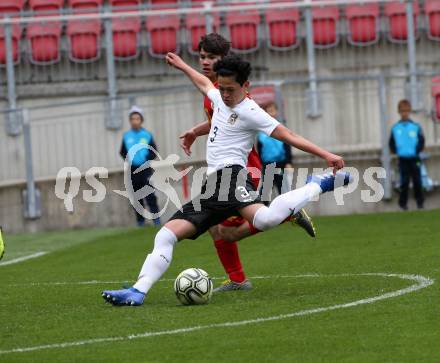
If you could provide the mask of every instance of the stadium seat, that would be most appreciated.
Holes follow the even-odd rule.
[[[363,46],[376,43],[379,39],[379,31],[378,26],[380,7],[379,9],[379,4],[366,4],[364,5],[349,5],[345,7],[345,12],[348,23],[348,41],[350,44]]]
[[[68,3],[71,8],[76,10],[80,10],[83,9],[85,13],[88,10],[92,10],[96,8],[98,8],[103,5],[104,0],[69,0]]]
[[[206,20],[205,16],[197,14],[189,14],[186,18],[185,23],[189,39],[188,40],[188,51],[193,54],[198,53],[198,44],[202,36],[206,34]],[[217,14],[213,16],[213,31],[216,32],[220,25],[220,16]]]
[[[435,120],[440,121],[440,76],[438,76],[432,79],[432,87],[433,107],[433,115]]]
[[[22,34],[22,28],[19,26],[13,26],[12,31],[12,39],[13,59],[14,63],[20,62],[19,61],[19,44]],[[2,65],[6,64],[6,41],[3,27],[1,27],[0,30],[0,65]]]
[[[146,20],[146,30],[148,31],[149,43],[149,54],[154,57],[164,57],[169,52],[173,52],[178,53],[180,50],[180,44],[178,40],[178,34],[180,27],[180,17],[177,15],[165,15],[167,16],[158,15],[156,16],[149,16]],[[178,7],[177,1],[167,0],[152,0],[150,4],[155,7],[162,9],[173,9]]]
[[[129,8],[133,8],[137,6],[141,3],[141,0],[110,0],[110,3],[112,7]],[[119,11],[127,11],[123,9],[119,9],[121,10],[116,10]]]
[[[62,25],[60,21],[48,21],[50,22],[35,23],[29,24],[27,30],[27,38],[29,41],[31,52],[31,62],[37,64],[51,64],[59,61],[60,57],[60,41],[62,30]],[[35,16],[46,16],[49,14],[43,14],[46,12],[59,12],[62,6],[63,6],[64,0],[29,0],[29,5],[32,10],[36,12]]]
[[[0,17],[7,15],[13,15],[17,16],[23,8],[25,0],[2,0],[0,3]],[[13,59],[14,63],[17,63],[19,60],[19,42],[21,38],[22,34],[22,29],[20,25],[14,25],[12,28],[12,37]],[[6,44],[4,31],[4,27],[0,27],[0,65],[6,64]]]
[[[299,45],[298,28],[298,23],[300,19],[299,9],[279,9],[267,10],[265,13],[267,32],[268,35],[267,42],[269,48],[275,50],[287,50],[295,48]],[[279,0],[271,0],[271,2],[280,2]],[[281,2],[290,2],[290,0],[282,0]]]
[[[29,5],[32,11],[48,11],[59,10],[64,4],[64,0],[29,0]]]
[[[254,51],[258,49],[258,28],[261,19],[258,11],[250,11],[244,12],[232,11],[228,11],[225,16],[225,22],[229,32],[229,38],[231,42],[231,50],[232,50],[238,53],[246,53]],[[231,6],[244,5],[243,3],[232,3]],[[251,5],[251,3],[246,3],[246,5]]]
[[[139,36],[141,28],[141,18],[137,16],[125,18],[121,17],[112,19],[113,45],[114,57],[119,60],[130,60],[138,57],[140,51]],[[111,0],[111,4],[115,12],[127,11],[127,7],[137,7],[141,0]]]
[[[275,86],[271,85],[260,86],[252,87],[250,90],[250,96],[256,103],[262,107],[272,102],[276,102],[276,97]]]
[[[99,48],[101,29],[101,21],[97,19],[95,20],[85,20],[69,21],[67,25],[67,33],[69,41],[69,57],[72,61],[83,62],[89,62],[98,59],[100,55]],[[97,12],[99,8],[102,4],[104,0],[69,0],[69,5],[75,14]]]
[[[396,42],[401,43],[407,41],[408,35],[406,13],[406,3],[397,1],[396,2],[386,3],[384,9],[384,13],[388,21],[389,26],[388,33],[388,39],[392,42]],[[417,1],[413,2],[414,15],[415,29],[417,29],[417,18],[419,14],[419,6]]]
[[[313,28],[314,44],[316,48],[327,48],[332,47],[337,45],[339,41],[339,36],[337,28],[339,17],[339,11],[338,7],[334,6],[328,6],[324,7],[313,7],[312,10]]]
[[[178,5],[178,0],[150,0],[150,5],[151,5],[156,8],[163,8],[167,9],[172,8],[176,8]]]
[[[206,18],[204,14],[187,14],[185,21],[185,27],[187,32],[188,38],[188,51],[192,54],[198,54],[198,44],[202,36],[206,34]],[[215,32],[219,29],[220,23],[220,18],[219,14],[213,14],[213,31]],[[203,7],[204,0],[194,0],[190,3],[192,7]]]
[[[428,38],[435,40],[440,40],[440,0],[425,0],[425,13],[427,21],[426,21],[428,28]]]
[[[0,13],[3,17],[4,14],[16,14],[20,12],[23,8],[26,0],[1,0],[0,5]]]

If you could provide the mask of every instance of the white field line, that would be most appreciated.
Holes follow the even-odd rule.
[[[122,341],[140,339],[158,336],[174,335],[210,329],[242,326],[286,319],[295,317],[308,315],[340,309],[344,309],[361,305],[370,304],[375,302],[408,294],[427,287],[433,284],[435,280],[419,275],[384,273],[366,273],[362,274],[321,275],[304,275],[301,277],[344,277],[367,276],[393,277],[416,282],[408,287],[379,295],[358,300],[351,302],[323,307],[313,308],[285,314],[253,319],[212,324],[180,328],[171,330],[151,331],[139,334],[115,337],[107,337],[76,341],[43,345],[38,346],[24,347],[0,351],[0,355],[28,352],[52,349],[60,349],[79,346],[110,342]],[[274,278],[274,276],[267,276],[267,278]],[[290,276],[294,278],[298,276]]]
[[[0,267],[3,266],[10,265],[26,261],[32,259],[40,257],[47,254],[49,252],[47,252],[41,251],[43,252],[38,252],[30,255],[19,257],[8,261],[2,262],[0,262]]]
[[[48,282],[36,282],[20,283],[5,285],[11,287],[36,286],[48,286],[81,285],[89,285],[112,284],[122,284],[129,283],[130,279],[121,281],[103,281],[99,280],[79,281],[70,281]],[[273,278],[271,279],[284,278],[295,278],[318,277],[323,277],[318,274],[303,274],[301,275],[287,275],[253,276],[249,278],[253,280],[258,279],[266,279]],[[212,280],[224,280],[226,279],[225,275],[220,277],[211,277]],[[162,279],[158,282],[174,282],[175,279]],[[330,274],[325,276],[331,276]],[[341,275],[335,275],[338,276],[343,276]]]

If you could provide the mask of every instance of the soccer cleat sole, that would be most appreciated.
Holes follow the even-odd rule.
[[[213,290],[213,293],[223,292],[234,291],[249,291],[253,289],[252,283],[248,280],[247,280],[242,283],[241,284],[230,281],[221,285]]]
[[[293,216],[293,218],[292,222],[301,228],[302,228],[306,231],[308,235],[314,238],[316,237],[316,229],[315,227],[312,219],[303,208],[300,211]]]

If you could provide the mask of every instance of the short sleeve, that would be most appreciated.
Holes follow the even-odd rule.
[[[250,123],[251,128],[258,131],[262,132],[267,135],[270,136],[274,130],[280,123],[261,108],[257,106],[250,109],[250,111],[248,115]]]
[[[207,96],[214,104],[217,104],[221,98],[220,92],[218,89],[214,88],[213,88],[208,91]]]

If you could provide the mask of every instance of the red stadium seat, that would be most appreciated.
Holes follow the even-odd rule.
[[[364,5],[349,5],[345,8],[345,12],[348,23],[349,33],[348,38],[348,42],[354,45],[369,45],[375,43],[379,40],[379,31],[378,26],[380,7],[379,9],[379,4],[366,4]]]
[[[388,35],[388,39],[393,42],[406,42],[408,37],[407,23],[406,14],[406,3],[395,1],[397,2],[386,3],[384,10],[385,15],[388,19],[389,28]],[[417,17],[419,14],[419,6],[417,0],[413,4],[414,14],[415,30],[417,23]]]
[[[4,14],[15,14],[20,12],[23,8],[26,0],[1,0],[0,5],[0,13],[3,17]]]
[[[121,60],[128,60],[136,58],[139,54],[139,35],[141,28],[141,18],[137,16],[133,17],[122,18],[113,18],[112,21],[113,43],[113,49],[115,58]],[[127,7],[137,7],[141,0],[111,0],[111,4],[113,7],[113,11],[127,11]]]
[[[96,8],[98,8],[103,5],[104,0],[69,0],[68,3],[71,8],[77,10],[82,9],[86,10],[84,12],[88,10],[92,10]]]
[[[298,30],[298,23],[300,19],[299,9],[279,9],[267,10],[265,14],[268,38],[267,40],[269,48],[275,50],[286,50],[295,48],[299,45]],[[282,0],[281,2],[291,2],[290,0]],[[271,0],[271,2],[280,2],[279,0]]]
[[[67,34],[69,38],[70,52],[69,56],[72,61],[86,62],[98,59],[100,55],[99,48],[101,29],[101,24],[99,20],[91,20],[83,21],[79,20],[77,21],[70,21],[67,26]]]
[[[62,31],[62,25],[60,21],[48,21],[50,22],[38,23],[32,23],[28,25],[27,32],[27,37],[30,43],[31,55],[31,62],[38,64],[51,64],[59,61],[60,57],[60,39]],[[44,13],[36,13],[35,16],[48,16],[44,12],[58,12],[63,5],[64,0],[29,0],[29,4],[32,10],[36,12],[42,12]]]
[[[432,95],[434,103],[433,112],[434,110],[433,115],[435,120],[440,121],[440,76],[438,76],[432,79]]]
[[[38,64],[51,64],[59,61],[60,57],[60,40],[62,28],[61,27],[61,23],[57,22],[49,22],[51,23],[37,24],[29,24],[27,31],[27,37],[30,43],[32,53],[31,58],[31,62]]]
[[[95,20],[85,20],[69,21],[67,25],[67,33],[69,40],[69,56],[72,61],[83,62],[89,62],[98,59],[100,55],[99,48],[101,29],[101,21],[97,19]],[[75,14],[97,12],[99,8],[102,4],[104,0],[69,0],[69,4]]]
[[[231,49],[236,52],[241,53],[246,53],[254,51],[258,49],[258,27],[261,21],[259,13],[256,11],[239,12],[235,11],[228,11],[225,16],[225,22],[229,32],[229,38],[231,42]],[[250,5],[250,3],[232,3],[231,6],[242,5]]]
[[[112,7],[131,8],[138,6],[140,4],[141,0],[110,0],[110,3]],[[123,9],[119,9],[121,10],[116,10],[119,11],[126,11]]]
[[[435,40],[440,40],[440,0],[425,0],[425,14],[427,19],[428,31],[428,38]]]
[[[337,26],[339,18],[339,11],[338,7],[332,6],[327,6],[325,7],[313,7],[312,10],[313,27],[314,43],[315,47],[320,48],[326,48],[335,46],[339,41],[339,35],[337,30]]]
[[[13,26],[12,31],[12,39],[13,59],[14,63],[20,62],[19,61],[19,42],[21,38],[22,34],[22,28],[19,26]],[[3,27],[1,27],[0,30],[0,64],[2,65],[6,64],[6,41]]]
[[[198,45],[201,38],[203,36],[206,34],[206,19],[205,15],[201,14],[187,14],[185,21],[185,26],[187,31],[188,37],[188,51],[192,54],[198,54]],[[219,29],[220,23],[220,18],[219,14],[213,14],[213,32],[215,32]],[[192,0],[192,7],[203,7],[203,1],[197,1]]]
[[[178,5],[178,0],[150,0],[150,5],[151,5],[156,8],[176,8]]]
[[[34,11],[51,11],[60,9],[64,4],[64,0],[29,0],[29,4],[30,8]]]
[[[177,15],[167,15],[165,16],[159,15],[157,16],[149,16],[146,21],[146,30],[148,31],[149,41],[149,54],[154,57],[164,57],[169,52],[173,52],[178,53],[180,50],[180,45],[178,41],[178,34],[180,27],[180,17]],[[151,5],[158,9],[173,9],[177,8],[177,1],[167,0],[152,0]]]
[[[18,15],[23,8],[25,0],[2,0],[0,3],[0,17],[7,15]],[[13,59],[14,63],[17,63],[19,60],[19,42],[21,38],[22,34],[22,29],[20,25],[14,25],[12,28],[12,37]],[[6,43],[4,31],[4,27],[0,27],[0,64],[2,65],[6,64]]]
[[[259,105],[263,107],[269,104],[269,103],[276,102],[276,94],[275,87],[272,85],[269,85],[265,86],[260,86],[252,87],[250,90],[250,95],[253,100]]]
[[[206,20],[205,16],[197,14],[191,14],[186,17],[185,23],[187,31],[189,38],[188,51],[193,54],[198,53],[198,44],[202,36],[206,35]],[[213,31],[216,32],[220,25],[220,18],[217,14],[213,16]]]

